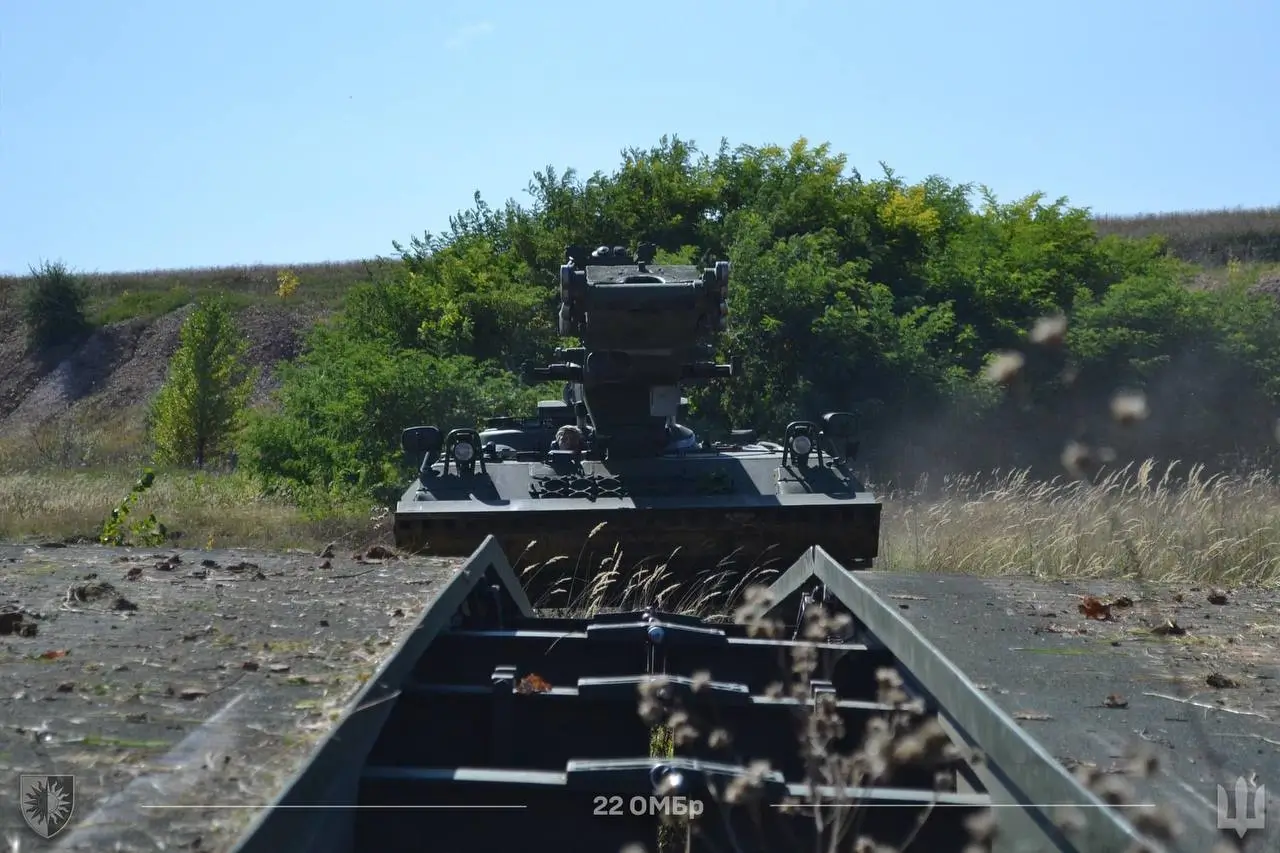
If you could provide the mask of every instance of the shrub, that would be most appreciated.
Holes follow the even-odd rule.
[[[38,351],[81,340],[92,329],[87,314],[87,289],[82,279],[73,273],[61,262],[44,262],[38,267],[31,268],[31,278],[24,295],[24,318],[27,328],[27,339],[30,347]]]

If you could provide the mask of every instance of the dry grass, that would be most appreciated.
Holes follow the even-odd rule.
[[[96,322],[107,323],[138,317],[156,317],[210,294],[223,294],[236,306],[279,303],[277,275],[284,270],[291,270],[301,283],[289,302],[331,309],[339,307],[346,292],[352,285],[368,279],[369,270],[381,261],[354,260],[290,265],[263,264],[204,268],[168,269],[127,272],[91,273],[83,275],[89,291],[91,313]],[[9,292],[24,287],[29,276],[0,276],[0,300]]]
[[[1243,261],[1280,261],[1280,207],[1265,208],[1189,211],[1129,216],[1099,216],[1094,219],[1099,234],[1138,238],[1159,235],[1165,237],[1171,252],[1185,260],[1213,265],[1225,264],[1233,258]]]
[[[372,520],[368,508],[318,518],[309,516],[297,507],[264,494],[249,477],[236,474],[169,475],[160,472],[152,489],[142,495],[132,515],[138,518],[152,512],[172,531],[180,535],[177,543],[187,547],[251,547],[267,549],[310,548],[337,539],[360,539],[379,535],[384,522]],[[137,475],[134,471],[45,472],[0,473],[0,538],[96,539],[109,512],[126,496]]]
[[[1204,476],[1202,465],[1185,470],[1180,478],[1177,463],[1162,470],[1150,462],[1116,471],[1093,484],[1083,481],[1036,482],[1019,473],[989,478],[962,478],[944,484],[938,497],[892,496],[886,502],[879,569],[1066,578],[1101,578],[1272,584],[1280,581],[1280,483],[1270,471],[1246,476]]]
[[[956,745],[939,719],[920,699],[909,694],[900,673],[891,667],[877,670],[877,701],[893,710],[872,715],[855,750],[842,751],[838,744],[846,730],[833,693],[814,692],[816,679],[830,679],[833,673],[820,669],[817,651],[808,643],[849,641],[854,623],[848,614],[827,611],[815,602],[804,609],[800,642],[781,653],[789,680],[770,684],[765,695],[794,700],[798,749],[805,760],[807,796],[786,798],[782,809],[812,826],[817,838],[813,849],[854,853],[896,853],[909,849],[932,811],[925,809],[907,840],[899,846],[881,845],[861,833],[864,816],[856,791],[867,786],[893,786],[906,768],[932,773],[936,792],[960,791],[954,766],[957,760],[972,764],[983,761],[981,753]],[[709,785],[711,797],[724,807],[748,811],[759,825],[763,820],[762,782],[773,768],[764,760],[749,761],[736,750],[729,732],[685,704],[662,675],[640,684],[636,713],[675,748],[704,742],[708,750],[727,754],[724,759],[745,767],[747,772],[722,786]],[[1108,775],[1084,766],[1076,774],[1081,783],[1104,801],[1119,805],[1137,802],[1132,780],[1149,776],[1159,768],[1154,754],[1133,752],[1119,775]],[[733,617],[752,637],[780,639],[789,634],[788,627],[770,613],[775,603],[767,587],[749,586]],[[1137,830],[1148,839],[1167,843],[1181,833],[1180,823],[1168,807],[1135,809],[1129,816]],[[996,846],[1000,830],[991,809],[977,812],[964,822],[968,838],[955,840],[965,853],[988,853]],[[668,832],[664,849],[686,849],[699,826],[692,818],[664,818]],[[1073,809],[1055,812],[1052,819],[1067,837],[1081,829],[1084,817]],[[713,672],[694,673],[691,692],[697,694],[714,680]],[[1232,845],[1217,845],[1212,853],[1230,853]],[[1155,850],[1155,846],[1137,846],[1134,850]]]
[[[886,495],[878,570],[1098,579],[1280,584],[1280,480],[1268,471],[1246,476],[1203,476],[1202,468],[1174,465],[1161,469],[1149,462],[1106,475],[1093,484],[1078,480],[1036,481],[1021,473],[953,479],[931,493]],[[143,495],[135,514],[153,512],[189,546],[315,548],[337,538],[371,539],[384,534],[385,521],[372,522],[368,507],[318,519],[283,501],[264,495],[249,477],[236,474],[160,474],[153,489]],[[768,582],[772,572],[759,567],[745,577],[713,566],[691,582],[675,583],[664,564],[652,565],[616,550],[590,572],[564,570],[581,562],[581,555],[569,555],[521,570],[526,577],[543,570],[588,578],[577,586],[565,579],[540,603],[577,613],[656,606],[668,611],[701,615],[731,613],[748,585]],[[137,472],[0,473],[0,539],[96,537],[104,518],[127,492]],[[607,530],[599,527],[592,535],[608,540]]]

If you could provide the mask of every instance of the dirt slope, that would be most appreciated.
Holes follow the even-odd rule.
[[[27,352],[21,316],[11,294],[0,293],[0,399],[0,431],[25,430],[61,416],[92,411],[95,418],[110,418],[113,413],[141,409],[163,384],[172,354],[177,350],[181,325],[194,306],[188,305],[153,320],[137,319],[111,324],[97,330],[84,344],[40,357]],[[275,385],[274,368],[280,361],[296,358],[306,333],[321,315],[314,309],[256,305],[236,312],[236,322],[249,341],[248,362],[262,370],[254,398],[260,402]]]

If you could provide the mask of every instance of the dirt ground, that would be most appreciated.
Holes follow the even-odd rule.
[[[460,561],[424,558],[400,559],[385,551],[268,554],[241,550],[160,550],[0,543],[0,839],[5,851],[50,849],[55,841],[79,849],[97,849],[95,828],[124,819],[133,823],[125,850],[227,850],[255,812],[246,806],[271,801],[363,681],[371,675]],[[43,841],[25,825],[18,803],[20,774],[75,774],[75,808],[68,827],[51,841]],[[190,808],[146,809],[157,804]]]
[[[1237,778],[1262,789],[1272,816],[1280,806],[1280,637],[1280,590],[1259,586],[1228,587],[1107,581],[1060,581],[914,573],[871,573],[867,581],[877,593],[896,602],[905,617],[1065,767],[1084,777],[1099,774],[1100,784],[1117,784],[1136,754],[1155,760],[1157,770],[1146,778],[1125,778],[1130,803],[1156,803],[1168,810],[1183,831],[1171,849],[1184,853],[1203,853],[1224,837],[1217,827],[1217,786],[1233,791]],[[1247,853],[1280,851],[1280,826],[1273,816],[1265,829],[1252,831],[1240,846]]]

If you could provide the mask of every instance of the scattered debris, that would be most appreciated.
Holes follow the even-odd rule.
[[[1013,717],[1018,720],[1037,721],[1050,721],[1054,719],[1051,715],[1039,712],[1027,711],[1018,711],[1013,713]]]
[[[1187,633],[1186,629],[1178,625],[1176,621],[1170,618],[1160,625],[1151,630],[1152,634],[1158,636],[1182,636]]]
[[[1058,347],[1064,343],[1068,329],[1067,318],[1063,315],[1052,315],[1039,318],[1034,325],[1029,335],[1029,343],[1049,347]]]
[[[114,595],[116,591],[113,585],[105,581],[91,581],[81,584],[73,585],[69,588],[67,596],[68,602],[75,601],[87,603]]]
[[[1111,400],[1111,410],[1113,418],[1119,423],[1125,426],[1131,425],[1147,418],[1149,414],[1148,404],[1145,395],[1137,391],[1123,391],[1116,394]]]
[[[1082,601],[1078,606],[1079,612],[1088,618],[1100,621],[1107,621],[1112,620],[1111,604],[1105,603],[1093,596],[1085,596]]]
[[[368,549],[364,555],[365,559],[393,559],[397,556],[392,549],[382,545],[373,545]]]
[[[1265,720],[1269,718],[1264,714],[1258,712],[1240,709],[1233,709],[1220,704],[1215,704],[1187,699],[1160,693],[1150,692],[1144,692],[1143,695],[1188,705],[1202,709],[1223,712],[1243,716],[1257,717]]]
[[[1014,351],[1007,351],[999,354],[985,369],[985,375],[988,381],[1002,385],[1009,385],[1020,375],[1025,363],[1025,357],[1022,353]]]
[[[9,635],[15,635],[21,637],[35,637],[39,631],[36,623],[27,619],[30,614],[20,608],[0,611],[0,636]]]

